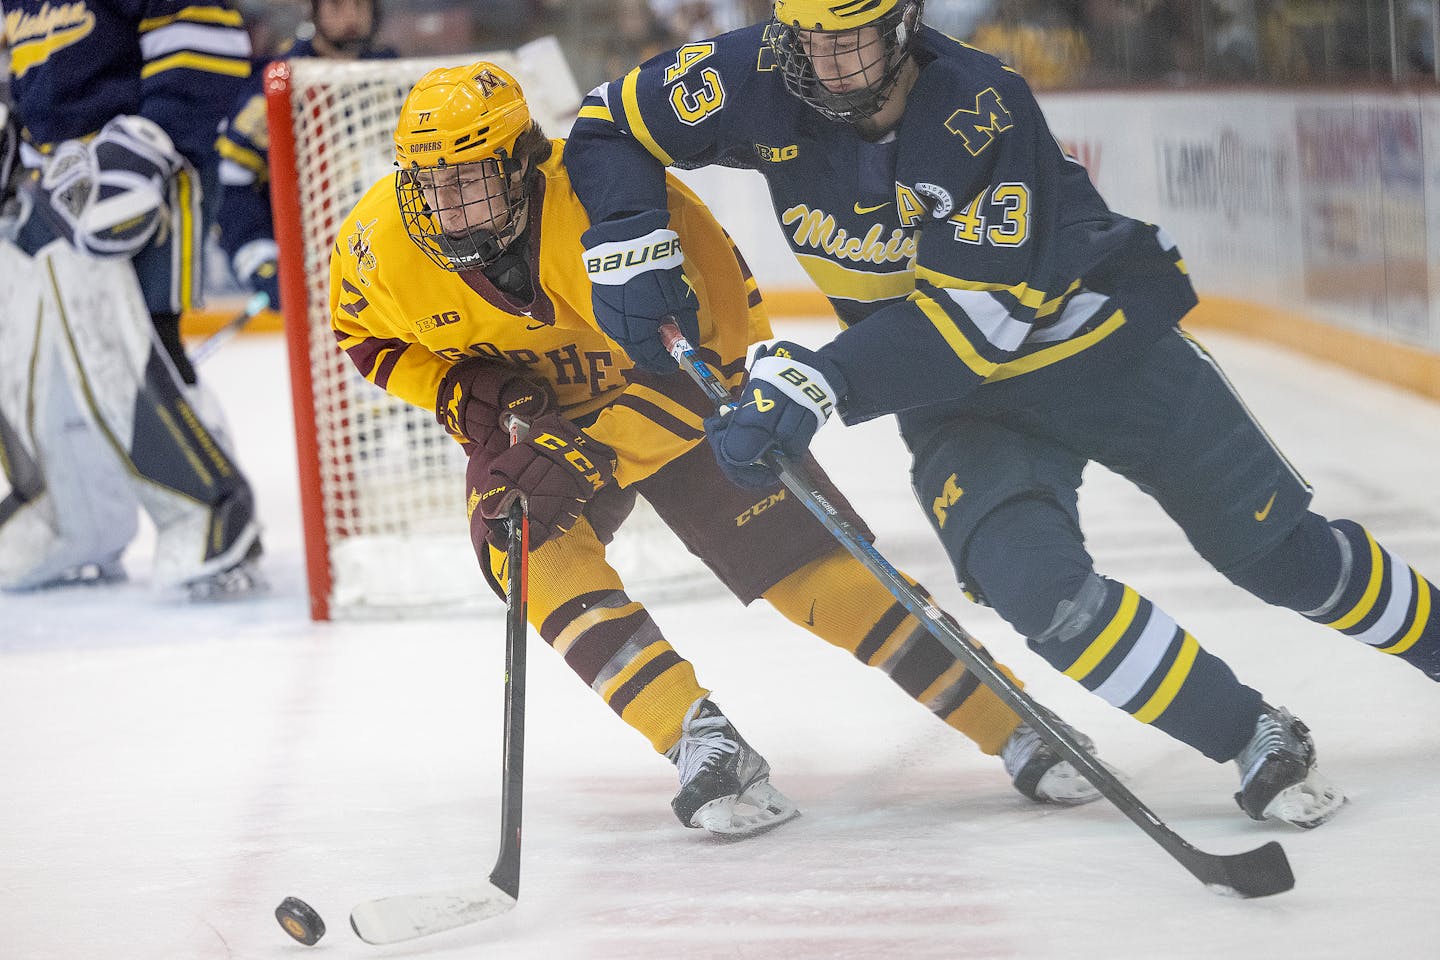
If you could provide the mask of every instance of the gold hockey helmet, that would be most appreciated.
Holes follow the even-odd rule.
[[[408,235],[432,260],[448,270],[483,268],[497,261],[524,231],[527,224],[529,189],[526,181],[548,143],[533,120],[520,85],[511,75],[493,63],[481,61],[460,67],[442,68],[427,73],[412,89],[403,104],[394,134],[396,162],[401,172],[396,178],[397,198]]]
[[[773,21],[767,33],[788,90],[829,119],[853,124],[871,117],[889,101],[906,61],[910,58],[924,0],[775,0]],[[848,34],[855,34],[855,42],[848,42]]]

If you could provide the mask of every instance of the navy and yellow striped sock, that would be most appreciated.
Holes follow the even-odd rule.
[[[1433,680],[1440,680],[1440,597],[1435,587],[1408,564],[1388,551],[1360,524],[1343,519],[1331,523],[1341,545],[1346,571],[1334,595],[1320,608],[1302,614],[1376,649],[1411,663]]]
[[[1207,651],[1168,615],[1130,587],[1097,575],[1093,576],[1063,619],[1029,645],[1060,671],[1112,705],[1220,762],[1231,760],[1250,739],[1261,707],[1261,694],[1238,681],[1228,665]]]

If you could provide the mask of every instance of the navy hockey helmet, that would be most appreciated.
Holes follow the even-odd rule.
[[[767,33],[788,90],[831,120],[853,123],[865,120],[879,111],[889,100],[909,56],[924,0],[775,0],[773,21]]]

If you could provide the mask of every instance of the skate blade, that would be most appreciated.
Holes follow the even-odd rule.
[[[758,781],[738,796],[720,797],[699,808],[692,819],[692,824],[721,839],[742,839],[767,832],[799,816],[799,811],[792,802],[767,781]]]
[[[268,591],[269,585],[256,566],[247,561],[236,566],[196,581],[186,584],[188,599],[194,603],[221,603],[249,598]]]
[[[1078,806],[1100,799],[1103,795],[1068,761],[1060,761],[1052,766],[1042,775],[1035,788],[1037,801],[1064,806]],[[1099,761],[1114,777],[1123,781],[1127,778],[1110,764]]]
[[[1283,790],[1265,807],[1263,814],[1266,819],[1282,821],[1303,829],[1312,829],[1323,824],[1335,816],[1347,801],[1347,797],[1312,767],[1306,779]]]

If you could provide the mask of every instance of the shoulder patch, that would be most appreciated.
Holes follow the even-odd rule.
[[[927,182],[917,182],[914,189],[916,193],[930,200],[930,214],[937,219],[946,219],[954,209],[954,200],[949,191],[939,185]]]
[[[1013,117],[994,87],[989,87],[975,95],[974,108],[962,107],[954,111],[946,120],[945,127],[953,134],[961,138],[968,152],[973,156],[978,156],[1002,133],[1011,129],[1014,125]]]

